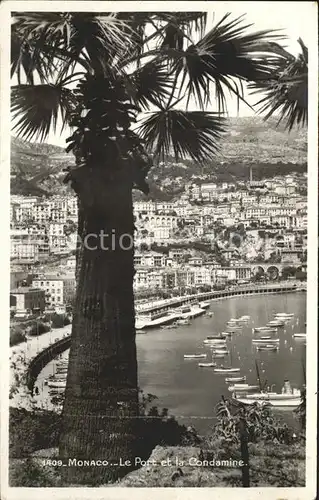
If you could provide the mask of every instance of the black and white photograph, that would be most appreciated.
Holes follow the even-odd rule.
[[[2,64],[1,174],[3,193],[4,241],[8,234],[8,254],[2,257],[3,275],[3,312],[2,353],[4,366],[1,375],[3,408],[2,439],[3,499],[41,498],[33,491],[57,498],[91,498],[90,492],[98,491],[105,498],[127,498],[137,487],[145,497],[178,489],[182,499],[185,487],[192,494],[225,497],[315,499],[317,383],[317,171],[318,69],[317,8],[316,2],[106,2],[7,2],[3,4]]]

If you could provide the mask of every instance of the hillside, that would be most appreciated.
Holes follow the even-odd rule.
[[[307,159],[307,130],[294,130],[289,134],[282,126],[276,127],[276,120],[263,121],[260,117],[229,118],[229,128],[222,139],[220,151],[214,161],[204,166],[199,166],[188,160],[176,163],[174,158],[168,158],[165,163],[150,169],[149,180],[154,198],[165,198],[182,190],[184,183],[193,180],[209,180],[230,181],[248,179],[250,165],[254,166],[254,178],[261,178],[267,175],[272,175],[289,172],[294,170],[305,171]],[[48,144],[30,143],[13,137],[11,143],[11,194],[30,194],[37,195],[67,192],[69,188],[62,183],[65,174],[63,170],[69,165],[74,163],[74,157],[70,154],[66,154],[62,148]]]

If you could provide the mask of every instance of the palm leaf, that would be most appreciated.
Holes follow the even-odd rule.
[[[202,112],[198,111],[181,111],[173,109],[162,109],[148,114],[150,114],[139,127],[138,132],[145,143],[145,147],[157,156],[162,158],[167,155],[173,152],[176,158],[184,158],[189,157],[195,161],[201,163],[214,157],[218,149],[218,142],[225,129],[225,120],[215,113]]]
[[[301,47],[301,53],[296,57],[288,53],[284,54],[282,58],[278,62],[276,70],[272,73],[271,77],[261,82],[257,82],[248,87],[255,90],[254,94],[262,92],[266,95],[255,104],[259,107],[259,113],[266,113],[264,119],[266,120],[275,114],[279,114],[278,124],[282,121],[286,121],[286,127],[290,130],[296,125],[306,126],[308,117],[308,50],[300,38],[299,43]]]
[[[167,13],[163,12],[158,16],[161,21],[166,21],[166,24],[163,29],[159,30],[158,35],[161,41],[160,46],[163,47],[172,48],[182,50],[184,47],[186,39],[190,39],[191,35],[198,33],[201,37],[204,35],[207,19],[207,12],[185,12]]]
[[[281,38],[281,36],[272,32],[275,30],[261,31],[250,34],[244,34],[249,25],[243,25],[241,17],[228,22],[228,13],[198,43],[190,45],[186,51],[177,51],[170,56],[175,60],[174,69],[182,78],[182,92],[186,91],[188,98],[194,97],[202,109],[208,104],[211,96],[211,88],[214,83],[215,93],[220,111],[226,111],[225,89],[235,95],[239,101],[244,99],[243,87],[237,84],[238,79],[246,81],[255,81],[266,77],[274,63],[273,59],[278,60],[278,55],[271,54],[271,44],[265,46],[265,42],[271,39]]]
[[[61,131],[67,125],[69,117],[75,103],[73,92],[58,85],[42,85],[21,85],[12,87],[11,96],[11,109],[14,122],[14,130],[27,141],[33,138],[44,140],[48,135],[52,126],[54,131],[56,130],[58,118],[61,115],[62,123]]]
[[[71,63],[75,66],[75,63],[81,64],[88,70],[94,70],[98,72],[108,73],[110,64],[120,59],[127,50],[133,44],[132,37],[132,30],[126,22],[117,18],[116,13],[103,14],[95,13],[76,13],[43,12],[39,13],[14,13],[14,32],[19,33],[20,51],[24,52],[26,43],[31,53],[31,60],[30,64],[33,70],[36,62],[42,61],[46,64],[38,65],[35,69],[43,71],[44,66],[51,67],[59,59],[62,66],[61,76],[65,74]],[[13,62],[13,70],[17,72],[19,58],[16,54]],[[17,52],[17,44],[15,38],[15,55]],[[29,83],[34,83],[29,79]]]
[[[171,79],[165,63],[160,61],[152,61],[137,69],[133,74],[128,76],[127,81],[128,89],[137,105],[141,106],[146,110],[150,109],[150,104],[157,106],[162,103],[164,99],[168,97],[171,93],[173,83]]]

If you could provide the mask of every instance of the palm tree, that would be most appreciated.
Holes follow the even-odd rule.
[[[79,210],[78,232],[82,242],[77,249],[77,289],[60,443],[60,456],[81,459],[103,459],[118,465],[120,460],[133,460],[137,434],[138,397],[133,288],[133,245],[134,227],[131,190],[135,187],[148,193],[146,178],[150,166],[171,153],[177,158],[189,158],[200,164],[216,155],[219,140],[225,129],[225,121],[221,114],[226,111],[226,90],[236,96],[239,101],[244,100],[242,82],[265,80],[278,65],[278,55],[263,44],[279,36],[269,30],[250,34],[240,18],[232,20],[226,15],[207,32],[206,27],[206,14],[201,12],[113,13],[42,12],[38,13],[15,13],[12,27],[12,74],[18,82],[12,88],[12,110],[18,133],[26,139],[46,139],[50,130],[68,126],[72,129],[67,150],[74,153],[76,164],[70,168],[66,180],[70,182],[78,198]],[[63,470],[66,482],[88,483],[113,480],[128,469],[110,465],[106,467],[68,467]],[[217,104],[217,113],[205,111],[215,95]],[[192,102],[196,103],[197,111],[188,110]]]
[[[275,114],[278,114],[278,124],[283,120],[289,131],[295,126],[299,125],[303,127],[307,125],[308,115],[308,50],[303,41],[298,39],[301,51],[297,56],[292,55],[276,44],[273,48],[281,57],[278,58],[278,65],[270,79],[253,83],[249,85],[250,89],[256,89],[257,94],[262,90],[265,94],[263,98],[258,101],[259,110],[264,116],[265,121]]]

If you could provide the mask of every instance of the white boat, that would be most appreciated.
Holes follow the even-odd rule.
[[[160,328],[163,329],[173,329],[177,327],[177,322],[173,322],[173,323],[166,325],[161,326]]]
[[[252,404],[257,403],[261,404],[264,403],[268,403],[273,406],[280,407],[295,407],[300,405],[301,401],[300,391],[295,390],[295,392],[291,394],[280,394],[272,392],[256,393],[249,394],[244,396],[236,397],[236,393],[233,394],[233,398],[240,402],[244,404]]]
[[[232,397],[245,404],[261,403],[265,402],[277,407],[281,407],[298,406],[301,402],[301,390],[294,388],[292,390],[289,380],[285,380],[283,388],[281,393],[277,393],[268,391],[265,391],[257,393],[248,394],[239,398],[237,397],[235,392]]]
[[[240,370],[240,368],[225,367],[221,366],[219,367],[214,369],[214,372],[219,373],[232,373],[239,372]]]
[[[271,327],[283,327],[284,325],[284,321],[280,320],[271,320],[273,321],[269,321],[266,326]]]
[[[199,303],[199,307],[203,309],[208,309],[210,306],[210,302],[206,301],[201,302]]]
[[[280,313],[275,313],[274,317],[277,318],[290,318],[294,317],[294,313],[282,313],[278,312]]]
[[[277,343],[281,342],[279,338],[269,338],[265,339],[259,338],[260,339],[256,338],[257,339],[252,339],[252,343],[262,343],[266,344]]]
[[[241,316],[240,320],[243,321],[249,321],[250,320],[250,316],[248,315],[245,315]]]
[[[208,312],[206,313],[208,317],[213,317],[214,313],[212,312]]]
[[[139,312],[136,318],[135,325],[136,330],[138,330],[155,327],[159,327],[166,324],[172,323],[180,317],[176,313],[172,312],[165,311],[162,309],[150,309]]]
[[[56,370],[57,374],[61,374],[65,373],[66,374],[68,370],[68,367],[66,366],[64,367],[56,367],[58,368]]]
[[[246,381],[246,376],[241,376],[237,377],[227,377],[225,378],[225,382],[228,383],[242,382]]]
[[[301,338],[305,339],[307,334],[305,333],[294,333],[293,336],[295,338]]]
[[[208,363],[203,362],[202,363],[198,363],[198,366],[201,367],[215,367],[216,365],[216,363],[212,362],[206,362]]]
[[[184,319],[179,319],[176,321],[176,325],[189,325],[191,324],[190,319],[186,318]]]
[[[221,336],[231,336],[232,334],[232,332],[230,331],[223,331],[222,333],[221,331]]]
[[[267,345],[262,345],[258,346],[258,344],[256,347],[257,351],[276,351],[280,348],[279,347],[278,345],[265,344]]]
[[[216,354],[222,354],[224,355],[229,354],[229,350],[225,349],[219,349],[217,348],[212,351]]]
[[[189,359],[196,359],[207,358],[207,354],[184,354],[184,358]]]
[[[210,346],[212,348],[217,348],[226,346],[226,342],[212,341],[214,340],[212,340],[207,339],[203,341],[203,344],[206,345]]]
[[[194,305],[187,306],[183,306],[175,311],[180,319],[190,318],[192,319],[197,317],[205,313],[205,309],[201,308],[198,304],[192,304]]]
[[[220,359],[225,357],[226,353],[221,353],[223,354],[217,353],[213,351],[212,353],[212,357],[216,358],[214,359],[219,359],[220,357]]]
[[[51,388],[65,388],[66,386],[66,379],[65,381],[61,381],[57,380],[56,381],[50,380],[47,385]]]
[[[245,383],[235,383],[235,384],[228,387],[228,390],[231,392],[237,392],[254,390],[258,390],[260,386],[256,385],[252,385]]]
[[[256,327],[258,328],[253,328],[253,332],[260,333],[276,333],[277,331],[277,329],[268,327]]]

